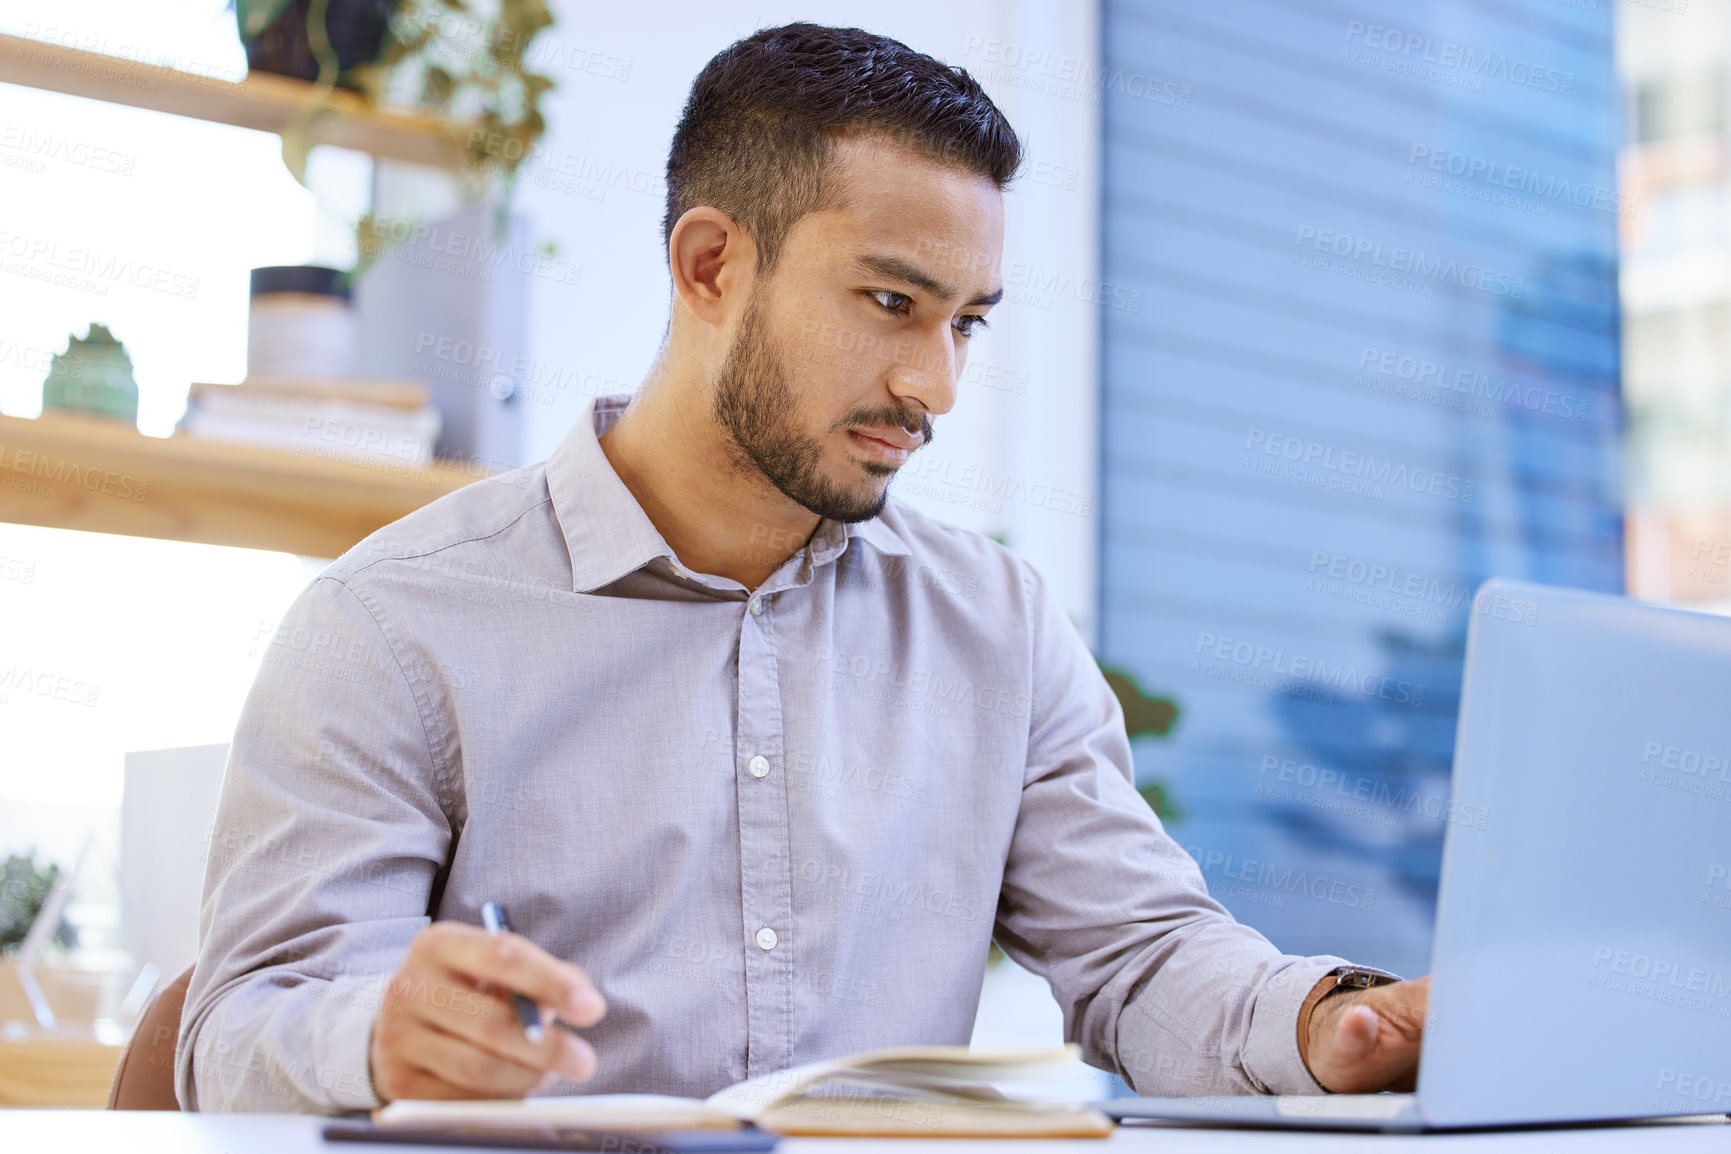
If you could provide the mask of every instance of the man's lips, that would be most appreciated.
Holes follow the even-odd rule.
[[[893,448],[909,451],[916,449],[923,443],[923,435],[916,433],[911,434],[902,426],[871,426],[855,428],[850,430],[860,436],[884,442]]]

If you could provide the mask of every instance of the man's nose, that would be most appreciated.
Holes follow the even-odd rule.
[[[899,398],[917,405],[932,415],[942,415],[952,408],[956,400],[957,354],[946,324],[943,331],[929,333],[913,343],[904,357],[899,357],[891,367],[889,379],[889,391]]]

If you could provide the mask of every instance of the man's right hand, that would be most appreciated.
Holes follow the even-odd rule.
[[[605,1015],[605,1003],[582,969],[549,954],[514,932],[495,935],[461,922],[437,921],[421,930],[411,942],[403,962],[390,981],[370,1035],[369,1056],[372,1084],[381,1099],[517,1098],[561,1077],[580,1082],[593,1075],[597,1060],[591,1046],[562,1028],[548,1028],[541,1043],[529,1043],[512,1005],[511,992],[521,992],[543,1007],[544,1025],[549,1012],[580,1028],[593,1025]]]

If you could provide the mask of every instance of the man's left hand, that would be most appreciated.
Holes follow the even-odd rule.
[[[1420,1042],[1427,1011],[1429,977],[1331,994],[1318,1002],[1310,1017],[1307,1060],[1312,1076],[1327,1090],[1339,1093],[1369,1093],[1387,1090],[1409,1092],[1415,1089]]]

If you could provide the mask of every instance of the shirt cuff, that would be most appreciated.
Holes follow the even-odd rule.
[[[253,990],[243,985],[227,994],[179,1047],[191,1093],[177,1094],[183,1107],[215,1112],[324,1113],[375,1109],[381,1104],[370,1080],[370,1038],[378,999],[365,989],[310,981],[288,989]]]
[[[1352,964],[1341,958],[1325,956],[1295,958],[1266,981],[1256,998],[1243,1060],[1245,1074],[1266,1094],[1319,1095],[1327,1092],[1311,1074],[1300,1057],[1297,1044],[1297,1017],[1303,1001],[1320,980],[1335,968]]]
[[[372,1029],[377,1012],[377,999],[365,996],[358,1006],[326,1001],[330,1013],[323,1015],[321,1040],[309,1046],[309,1051],[320,1055],[324,1063],[323,1068],[316,1072],[316,1091],[309,1086],[308,1093],[326,1107],[341,1110],[374,1110],[382,1105],[370,1075],[370,1049]],[[382,990],[389,979],[389,974],[377,982],[377,989]]]

